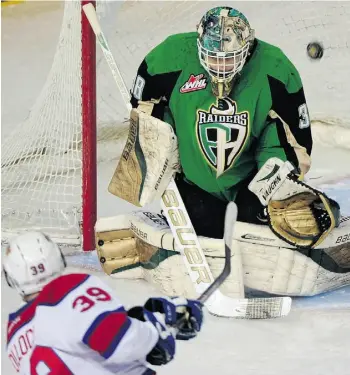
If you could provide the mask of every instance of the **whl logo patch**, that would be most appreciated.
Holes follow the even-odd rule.
[[[189,78],[180,89],[180,93],[187,93],[201,90],[206,88],[207,86],[207,79],[204,75],[204,74],[195,75],[191,74]]]
[[[236,102],[227,97],[223,99],[217,99],[217,105],[211,105],[209,111],[201,110],[197,110],[197,119],[196,124],[198,140],[204,156],[210,165],[217,170],[217,177],[219,176],[231,167],[245,144],[249,131],[249,111],[238,112]]]

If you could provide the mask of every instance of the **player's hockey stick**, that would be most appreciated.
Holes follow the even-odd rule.
[[[223,272],[216,281],[214,279],[189,217],[174,179],[172,179],[162,197],[161,204],[173,235],[178,245],[196,292],[200,295],[209,312],[218,316],[238,318],[272,318],[288,315],[291,305],[291,299],[287,297],[240,299],[233,299],[222,294],[218,288],[229,274],[231,258],[231,251],[232,233],[236,215],[232,205],[228,209],[225,222],[225,267]],[[86,4],[83,8],[98,41],[128,110],[131,110],[130,98],[121,74],[102,31],[93,4]]]

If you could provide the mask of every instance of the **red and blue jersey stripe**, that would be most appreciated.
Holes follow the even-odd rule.
[[[11,340],[16,333],[24,326],[29,323],[34,318],[36,309],[38,302],[36,298],[22,307],[14,313],[10,314],[9,316],[7,330],[7,346]]]
[[[131,322],[124,308],[120,306],[117,310],[104,312],[97,316],[85,334],[82,341],[92,349],[96,351],[107,360],[114,352],[130,326]]]

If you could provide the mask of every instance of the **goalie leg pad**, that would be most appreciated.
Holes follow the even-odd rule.
[[[339,288],[346,285],[350,285],[350,263],[347,264],[348,272],[340,273],[329,271],[321,266],[311,258],[294,249],[286,248],[271,247],[267,248],[266,245],[249,243],[245,243],[242,247],[243,259],[243,265],[245,273],[244,281],[246,286],[253,289],[279,295],[300,296],[312,296]],[[347,252],[350,253],[350,246],[347,246]],[[340,249],[333,249],[338,253]]]
[[[295,248],[280,239],[266,226],[237,222],[235,227],[231,261],[232,273],[220,288],[222,293],[233,298],[237,297],[242,286],[236,276],[238,256],[235,250],[239,244],[243,268],[244,286],[269,293],[296,296],[312,296],[350,284],[350,253],[349,220],[344,220],[323,243],[329,247],[304,250]],[[170,296],[180,295],[189,298],[196,298],[196,294],[185,267],[182,257],[179,253],[169,227],[161,215],[138,211],[125,220],[126,215],[121,215],[113,218],[99,219],[96,225],[96,239],[103,239],[104,243],[100,247],[97,243],[98,254],[107,260],[102,265],[106,273],[127,278],[131,276],[125,271],[137,266],[139,271],[137,278],[142,278],[153,284],[164,294]],[[198,236],[214,278],[218,276],[223,269],[225,260],[223,240]],[[125,228],[127,221],[131,229]]]
[[[112,231],[96,232],[96,246],[97,252],[103,271],[108,275],[120,270],[136,267],[140,264],[139,255],[136,249],[136,240],[131,230],[123,229],[110,230]]]
[[[99,219],[95,227],[97,252],[103,269],[105,273],[117,277],[125,275],[128,279],[130,269],[138,267],[140,271],[137,276],[153,284],[164,294],[170,296],[183,296],[187,298],[194,298],[198,297],[194,289],[193,284],[189,276],[182,258],[178,250],[170,229],[164,218],[160,215],[149,212],[136,211],[129,218],[129,224],[130,230],[125,229],[126,215]],[[224,252],[224,241],[220,239],[214,239],[203,237],[199,237],[205,255],[214,277],[218,276],[222,271],[225,259]],[[221,292],[228,296],[235,298],[241,295],[243,287],[241,278],[237,279],[236,272],[232,272],[220,288]],[[231,259],[231,269],[237,271],[237,262],[241,262],[241,258],[233,251]],[[234,249],[238,249],[235,244]]]
[[[350,284],[350,241],[346,242],[350,227],[346,224],[350,222],[346,219],[334,230],[324,243],[327,247],[319,248],[298,249],[286,243],[272,233],[267,226],[258,225],[236,222],[234,237],[240,239],[244,273],[245,286],[254,289],[275,294],[295,296],[312,296]],[[344,242],[339,244],[343,238]]]

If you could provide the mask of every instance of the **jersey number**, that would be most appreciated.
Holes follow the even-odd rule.
[[[306,128],[310,126],[310,120],[307,106],[304,102],[304,104],[300,105],[298,109],[299,117],[299,128],[302,129]]]
[[[136,99],[141,100],[143,91],[145,84],[145,79],[138,75],[137,74],[133,88],[133,95]]]
[[[74,300],[72,305],[73,309],[77,309],[81,312],[84,312],[88,310],[94,306],[97,302],[102,302],[111,301],[111,296],[105,291],[97,287],[91,287],[86,290],[85,294],[79,296]]]
[[[47,347],[43,347],[38,346],[34,350],[31,356],[30,363],[31,372],[29,373],[32,375],[73,375],[73,373],[68,369],[66,365],[63,361],[51,348]]]

